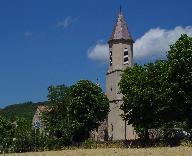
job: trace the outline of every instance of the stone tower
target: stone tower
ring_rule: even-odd
[[[106,93],[108,98],[110,102],[110,111],[108,117],[108,135],[110,140],[118,140],[131,139],[135,139],[136,136],[132,126],[131,125],[127,125],[125,121],[123,121],[120,115],[120,114],[124,113],[119,109],[120,106],[123,102],[123,98],[122,94],[119,93],[119,89],[118,84],[121,78],[121,74],[123,70],[129,67],[133,66],[133,41],[126,22],[124,17],[120,9],[116,25],[115,26],[112,34],[108,42],[109,46],[109,51],[110,57],[109,68],[106,74]]]

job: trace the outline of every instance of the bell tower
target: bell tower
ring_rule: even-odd
[[[109,46],[109,55],[110,57],[109,68],[106,74],[106,93],[108,98],[110,102],[110,111],[108,117],[108,133],[109,139],[114,140],[135,139],[135,136],[133,128],[131,125],[127,125],[125,121],[121,118],[120,114],[123,114],[122,110],[120,110],[120,106],[123,102],[123,95],[119,93],[119,88],[118,84],[121,78],[121,74],[123,70],[129,67],[133,66],[133,40],[130,33],[126,22],[122,12],[120,8],[120,11],[118,15],[117,21],[111,36],[108,42]]]

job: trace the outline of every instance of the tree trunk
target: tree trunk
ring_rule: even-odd
[[[147,127],[146,125],[145,130],[145,140],[148,141],[149,139],[149,138],[148,125]]]

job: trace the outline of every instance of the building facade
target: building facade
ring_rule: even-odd
[[[42,120],[42,113],[48,111],[48,106],[38,106],[36,111],[33,117],[32,122],[32,128],[35,129],[39,129],[41,133],[42,132],[43,132],[45,128],[45,126]]]
[[[123,96],[120,92],[118,84],[121,78],[122,71],[128,67],[134,66],[133,65],[133,40],[129,31],[128,28],[127,24],[123,15],[121,11],[120,12],[118,16],[117,21],[111,36],[108,42],[109,46],[109,51],[110,57],[109,68],[106,74],[106,93],[108,98],[110,102],[110,111],[108,117],[108,134],[109,140],[115,140],[134,139],[137,137],[135,132],[132,126],[131,125],[127,125],[127,122],[123,121],[120,115],[123,113],[121,109],[120,111],[120,106],[123,102]]]

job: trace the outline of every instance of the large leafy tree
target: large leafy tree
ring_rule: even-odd
[[[70,103],[70,114],[72,117],[72,126],[75,130],[75,133],[74,140],[78,141],[82,141],[88,137],[89,132],[100,125],[100,121],[101,122],[105,120],[108,114],[109,110],[109,102],[107,98],[104,94],[99,86],[87,80],[81,80],[71,87],[71,95],[72,99]]]
[[[167,68],[168,68],[166,74],[169,84],[165,93],[169,107],[169,111],[166,112],[173,114],[172,116],[172,120],[181,121],[186,121],[187,123],[188,128],[192,129],[192,37],[190,37],[186,35],[182,35],[175,44],[171,45],[167,55],[168,59]]]
[[[187,35],[182,35],[175,44],[171,45],[167,57],[167,61],[158,61],[155,63],[150,63],[144,66],[139,66],[137,65],[131,68],[126,69],[122,76],[120,83],[120,88],[123,95],[124,102],[121,108],[124,112],[123,117],[127,120],[129,124],[133,124],[135,128],[140,130],[144,129],[145,138],[147,138],[148,132],[147,134],[148,128],[153,128],[163,127],[167,125],[170,128],[176,126],[182,126],[181,122],[186,122],[189,129],[192,129],[192,37],[188,37]]]
[[[123,110],[124,114],[122,114],[123,118],[128,121],[128,124],[132,124],[138,132],[148,140],[149,136],[148,129],[151,128],[158,127],[160,122],[159,117],[160,115],[159,110],[159,106],[161,102],[161,97],[159,96],[161,91],[161,81],[160,77],[164,68],[165,62],[163,61],[157,61],[155,64],[151,63],[148,64],[143,67],[144,66],[135,65],[134,67],[128,68],[126,69],[122,75],[122,78],[119,84],[120,86],[121,93],[123,94],[123,98],[124,102],[121,106],[122,111]]]
[[[32,136],[32,131],[31,124],[24,118],[17,118],[15,122],[12,123],[12,130],[11,128],[12,134],[12,142],[13,140],[12,144],[15,151],[16,152],[20,152],[29,151],[31,150],[33,145]]]
[[[100,122],[106,119],[109,109],[109,103],[107,98],[104,94],[99,86],[87,80],[81,80],[71,87],[67,87],[63,85],[55,86],[50,86],[48,89],[49,92],[48,97],[48,101],[51,107],[43,114],[43,120],[46,126],[46,130],[49,132],[50,136],[55,136],[57,139],[57,144],[59,141],[62,145],[74,141],[84,141],[88,136],[91,129],[97,128],[100,124]]]
[[[53,136],[60,140],[61,144],[64,144],[68,142],[71,138],[72,132],[73,134],[71,127],[71,117],[69,113],[69,106],[71,98],[70,97],[70,88],[65,86],[66,85],[60,85],[58,86],[50,86],[48,89],[48,101],[50,106],[43,114],[43,120],[45,123],[46,127],[46,131],[49,132],[50,136]]]

